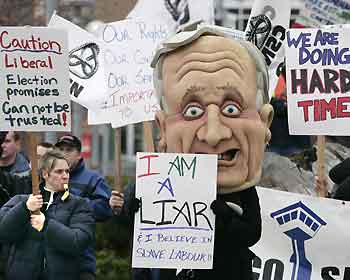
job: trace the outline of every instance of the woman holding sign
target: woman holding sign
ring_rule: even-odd
[[[0,241],[11,246],[6,269],[6,280],[24,279],[29,280],[54,280],[69,279],[74,280],[79,278],[79,256],[94,239],[94,219],[87,201],[71,194],[67,187],[69,176],[69,169],[67,161],[61,153],[56,151],[49,151],[40,159],[40,171],[45,183],[41,189],[42,195],[16,195],[0,209]]]

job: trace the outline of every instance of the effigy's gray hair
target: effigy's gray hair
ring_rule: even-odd
[[[183,30],[164,41],[157,50],[151,64],[154,69],[153,76],[154,86],[156,91],[156,95],[160,103],[164,110],[168,110],[164,98],[164,93],[162,73],[163,62],[166,55],[181,47],[185,46],[204,35],[209,35],[220,36],[232,39],[246,49],[249,54],[254,60],[256,68],[257,99],[256,102],[257,108],[259,111],[263,104],[269,103],[269,97],[268,93],[269,87],[269,79],[267,66],[264,57],[258,48],[250,42],[243,40],[244,36],[243,32],[237,31],[224,27],[212,25],[191,25],[198,29],[194,30]]]

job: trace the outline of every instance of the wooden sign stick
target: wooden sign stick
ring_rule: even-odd
[[[38,166],[37,151],[36,153],[37,147],[37,138],[34,132],[28,132],[29,144],[29,158],[31,163],[31,167],[32,173],[31,171],[32,181],[32,191],[33,195],[37,195],[40,194],[39,186],[38,171]]]
[[[147,122],[143,122],[144,142],[145,140],[146,148],[146,152],[148,152],[152,153],[155,151],[154,147],[154,143],[152,133],[152,122],[150,121],[145,121]]]
[[[122,169],[121,150],[121,128],[117,128],[114,130],[115,136],[115,178],[114,189],[120,192],[123,192],[122,179]]]
[[[320,197],[326,197],[328,192],[327,187],[325,183],[326,178],[325,169],[325,136],[317,136],[317,175],[319,179],[320,183],[320,189],[317,189],[318,195]]]

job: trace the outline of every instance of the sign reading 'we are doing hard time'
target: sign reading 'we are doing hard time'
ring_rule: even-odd
[[[288,102],[288,117],[290,134],[314,135],[350,135],[349,125],[350,113],[350,52],[348,41],[350,34],[350,28],[333,28],[329,30],[325,29],[290,29],[287,33],[286,66]]]
[[[28,131],[70,131],[71,122],[70,113],[71,113],[69,91],[69,82],[67,42],[67,35],[65,31],[44,27],[0,27],[0,79],[2,87],[0,93],[0,130]]]

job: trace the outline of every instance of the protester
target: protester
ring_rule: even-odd
[[[32,189],[31,184],[31,174],[29,173],[25,176],[18,176],[15,174],[10,173],[5,171],[0,168],[0,183],[3,187],[3,193],[2,191],[3,197],[0,192],[0,197],[2,202],[1,206],[9,200],[12,196],[19,194],[30,194]],[[42,142],[37,145],[37,154],[38,160],[48,151],[53,149],[54,145],[46,142]]]
[[[5,140],[2,144],[2,148],[3,152],[0,161],[0,169],[14,175],[22,176],[26,176],[30,174],[30,166],[28,161],[18,150],[18,144],[20,140],[19,134],[13,131],[9,131],[6,136]]]
[[[69,183],[71,192],[77,195],[88,199],[93,210],[94,217],[97,222],[102,222],[107,220],[113,215],[108,202],[111,195],[109,187],[102,176],[95,172],[86,168],[84,160],[81,155],[81,142],[78,137],[71,135],[65,135],[58,140],[55,146],[62,151],[69,164],[70,170],[70,178]],[[81,275],[79,280],[92,280],[96,278],[96,259],[94,246],[90,245],[81,258],[80,269]]]
[[[259,201],[255,187],[261,175],[261,165],[266,144],[272,138],[268,127],[272,121],[273,111],[272,107],[268,102],[268,75],[264,59],[256,48],[248,42],[235,40],[230,37],[231,30],[220,27],[206,26],[191,32],[183,31],[166,41],[156,53],[152,64],[155,68],[154,78],[156,91],[162,98],[164,111],[156,112],[156,120],[160,130],[158,152],[218,154],[218,196],[211,206],[216,216],[213,270],[182,270],[177,276],[173,269],[150,270],[149,279],[233,279],[248,280],[252,279],[252,259],[254,255],[249,249],[261,238],[261,219]],[[132,210],[135,203],[124,193],[125,202],[121,210],[117,207],[123,199],[122,195],[114,192],[109,204],[117,213],[130,212],[130,209],[124,209],[128,204]],[[239,205],[243,211],[242,216],[225,202],[231,202]],[[133,186],[128,193],[133,194]]]
[[[5,171],[0,168],[0,208],[14,196],[18,194],[30,194],[32,190],[30,172],[24,176],[13,175]],[[9,248],[8,244],[4,246],[2,244],[0,247],[0,280],[2,280],[4,276],[5,270],[5,265],[8,259]],[[37,149],[37,153],[39,159],[45,152],[42,148],[49,147],[49,143],[39,143]],[[0,132],[0,158],[1,158],[3,143],[4,143],[7,132]],[[23,156],[18,153],[19,159]],[[17,140],[20,139],[16,136]],[[50,147],[53,147],[52,143]]]
[[[69,179],[69,170],[68,163],[59,151],[50,151],[42,157],[40,164],[40,171],[45,184],[40,186],[43,195],[18,195],[14,197],[0,209],[0,241],[12,244],[8,260],[6,272],[6,279],[16,280],[23,279],[30,280],[79,279],[79,256],[94,239],[94,220],[91,208],[86,200],[69,193],[65,186]],[[35,214],[36,210],[41,212]],[[47,200],[42,198],[47,196]]]
[[[88,199],[91,207],[92,207],[95,220],[99,222],[103,222],[112,216],[112,213],[108,203],[110,195],[110,189],[103,178],[97,173],[86,168],[84,161],[81,156],[81,142],[77,137],[70,135],[62,136],[57,142],[55,146],[62,150],[70,166],[70,173],[69,184],[71,193]],[[11,198],[15,194],[31,193],[31,176],[20,178],[17,176],[12,176],[5,172],[0,172],[0,184],[6,187]],[[95,250],[93,244],[90,244],[84,253],[81,258],[80,272],[81,270],[80,280],[86,280],[95,279],[96,271],[96,263]]]

